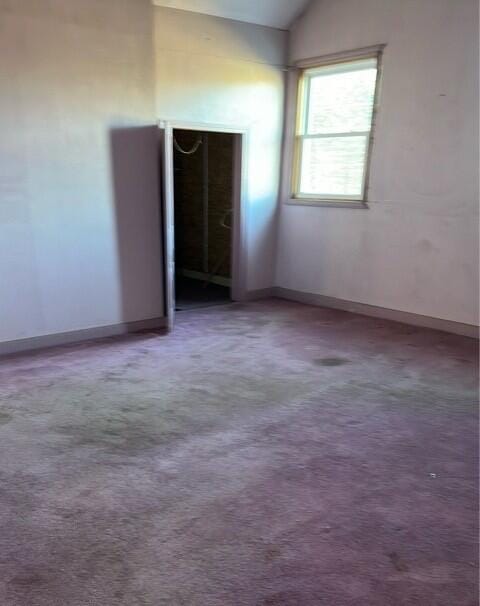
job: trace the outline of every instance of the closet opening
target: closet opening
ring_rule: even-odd
[[[228,303],[231,299],[232,273],[232,251],[234,212],[234,170],[235,134],[181,129],[173,129],[173,159],[174,177],[173,181],[175,294],[175,309],[180,311]]]

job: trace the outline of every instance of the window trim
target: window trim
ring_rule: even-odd
[[[290,198],[286,203],[293,205],[322,206],[332,206],[360,208],[368,208],[368,198],[370,169],[376,120],[378,111],[382,72],[382,62],[385,43],[373,46],[301,60],[295,63],[294,68],[297,76],[295,102],[294,107],[293,160],[291,169]],[[305,81],[303,75],[305,71],[341,63],[346,63],[375,57],[377,64],[377,75],[375,85],[371,124],[368,138],[366,143],[367,147],[367,154],[364,169],[362,194],[356,197],[336,195],[297,194],[300,176],[301,156],[302,145],[299,140],[309,136],[299,134],[305,120],[306,106],[304,99],[306,92]]]

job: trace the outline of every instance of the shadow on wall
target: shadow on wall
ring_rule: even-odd
[[[110,148],[114,209],[116,218],[119,282],[119,292],[121,299],[121,321],[128,322],[160,317],[164,315],[163,293],[162,250],[159,183],[159,155],[158,130],[156,126],[114,128],[110,130]]]

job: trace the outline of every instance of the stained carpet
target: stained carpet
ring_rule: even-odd
[[[477,345],[474,340],[348,313],[271,300],[244,305],[234,304],[179,314],[177,327],[171,335],[149,333],[60,348],[4,360],[0,366],[0,605],[5,606],[468,606],[476,605],[477,559]]]

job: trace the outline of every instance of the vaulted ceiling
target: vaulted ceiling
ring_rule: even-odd
[[[283,29],[288,29],[294,20],[301,14],[310,0],[153,0],[154,5],[190,11],[247,22]]]

